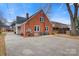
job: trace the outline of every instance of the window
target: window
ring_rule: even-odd
[[[40,22],[44,22],[44,17],[41,17],[40,20]]]
[[[48,26],[45,26],[45,31],[48,31]]]
[[[37,24],[34,28],[34,31],[38,32],[40,30],[38,25]]]

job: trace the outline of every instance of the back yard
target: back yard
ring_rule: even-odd
[[[59,55],[59,56],[63,55],[61,56],[65,55],[63,56],[68,55],[79,55],[79,40],[74,38],[72,38],[74,39],[60,36],[49,35],[36,37],[28,37],[24,38],[18,35],[13,34],[15,33],[10,32],[8,33],[7,33],[5,41],[6,43],[6,52],[8,56],[50,56]]]

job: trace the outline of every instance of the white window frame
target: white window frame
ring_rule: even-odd
[[[40,22],[44,22],[44,17],[40,17]]]
[[[45,26],[45,32],[48,32],[49,29],[49,27],[47,26]],[[48,28],[48,29],[47,31],[46,27]]]
[[[36,32],[39,32],[40,30],[40,26],[39,25],[36,25],[34,26],[34,30]],[[37,27],[38,26],[39,27],[39,31],[36,29],[36,31],[35,30],[35,26]]]

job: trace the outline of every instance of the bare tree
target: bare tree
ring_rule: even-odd
[[[44,3],[46,4],[42,4],[37,10],[42,9],[46,15],[47,15],[49,19],[51,19],[52,9],[52,3]]]
[[[78,14],[78,3],[74,3],[73,6],[74,4],[74,14],[72,11],[69,3],[66,3],[67,9],[69,13],[71,22],[71,35],[77,35],[76,24],[76,22]]]
[[[3,24],[3,14],[1,10],[0,11],[0,28]]]
[[[16,22],[17,21],[13,21],[10,26],[15,26]]]

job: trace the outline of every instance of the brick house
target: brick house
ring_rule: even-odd
[[[29,17],[29,16],[27,13],[26,18],[23,18],[24,20],[18,23],[20,23],[21,24],[16,24],[16,33],[18,30],[18,34],[21,34],[23,36],[32,36],[45,35],[52,34],[52,25],[48,18],[44,12],[45,11],[41,10],[37,12],[36,13]],[[18,18],[17,21],[19,21]],[[20,19],[21,21],[21,18]]]

